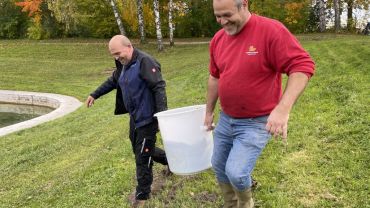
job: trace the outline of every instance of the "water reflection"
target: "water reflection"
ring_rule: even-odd
[[[41,106],[30,105],[12,104],[4,103],[0,103],[0,128],[14,124],[34,118],[48,113],[54,110],[55,109],[47,107]]]

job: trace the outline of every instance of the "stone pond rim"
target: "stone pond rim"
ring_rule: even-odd
[[[0,128],[0,137],[5,135],[11,133],[24,129],[30,128],[38,125],[42,123],[56,119],[68,114],[78,109],[82,104],[80,101],[73,97],[58,94],[46,93],[32,92],[22,91],[0,90],[0,102],[6,103],[17,104],[35,105],[49,107],[56,109],[51,112],[41,116],[12,125]]]

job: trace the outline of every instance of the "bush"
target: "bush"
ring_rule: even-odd
[[[0,3],[0,38],[7,39],[12,39],[24,37],[26,35],[28,19],[27,21],[27,15],[21,12],[21,8],[15,6],[14,2],[10,0],[2,0]]]

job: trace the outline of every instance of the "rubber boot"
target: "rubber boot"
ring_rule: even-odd
[[[128,196],[128,200],[131,205],[132,208],[140,208],[144,207],[146,200],[137,200],[135,197],[136,193],[135,195],[135,192],[133,193]]]
[[[222,195],[223,193],[224,203],[224,208],[237,208],[237,197],[233,188],[232,185],[227,183],[223,183],[219,182],[219,185],[221,189]]]
[[[238,203],[237,207],[240,208],[252,208],[254,207],[254,203],[253,201],[251,188],[249,188],[243,191],[239,191],[235,190],[235,191],[237,198]]]
[[[137,200],[132,204],[132,208],[143,208],[145,205],[146,200]]]

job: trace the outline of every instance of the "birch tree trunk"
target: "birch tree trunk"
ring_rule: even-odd
[[[334,4],[335,20],[335,31],[337,34],[340,30],[341,25],[340,18],[340,9],[339,0],[334,0]]]
[[[122,21],[121,22],[121,17],[118,11],[117,5],[116,4],[114,0],[109,0],[110,2],[110,4],[114,13],[115,18],[117,22],[117,24],[119,28],[121,34],[124,35],[125,35],[125,32]]]
[[[158,51],[163,51],[162,35],[161,30],[161,26],[159,10],[159,4],[158,0],[153,0],[154,9],[155,19],[156,31],[158,46]]]
[[[173,22],[172,18],[173,19],[172,15],[173,11],[173,0],[169,0],[168,6],[169,8],[169,17],[168,21],[169,25],[169,30],[170,42],[170,46],[174,46],[173,34],[174,28]]]
[[[142,0],[137,0],[137,10],[138,20],[138,24],[140,36],[140,43],[142,44],[146,43],[145,36],[144,23],[143,8],[143,4]]]
[[[319,30],[320,32],[324,32],[326,28],[326,21],[325,4],[325,0],[319,0]]]

